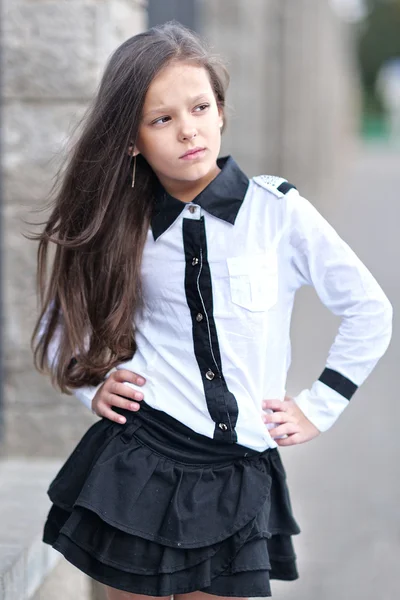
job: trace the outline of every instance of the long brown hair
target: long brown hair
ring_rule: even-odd
[[[51,212],[42,233],[25,237],[38,242],[36,291],[40,302],[40,313],[31,338],[35,369],[43,373],[50,373],[52,384],[67,394],[70,388],[99,384],[114,366],[131,358],[136,350],[134,316],[142,305],[140,269],[143,250],[150,224],[156,177],[144,157],[138,155],[135,184],[132,190],[132,163],[127,150],[136,140],[146,93],[153,78],[171,61],[190,61],[204,67],[208,72],[218,105],[224,109],[228,75],[220,60],[212,56],[197,35],[173,20],[126,40],[112,55],[107,65],[97,93],[84,121],[81,133],[58,176],[50,198]],[[50,242],[55,244],[54,258],[47,283],[46,274]],[[50,362],[48,352],[51,344],[56,344],[56,359]]]

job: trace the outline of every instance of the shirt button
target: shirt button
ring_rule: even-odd
[[[196,266],[199,262],[199,259],[196,257],[195,256],[192,260],[192,266]]]
[[[196,316],[196,320],[197,322],[201,322],[203,319],[203,315],[200,313],[199,312]]]
[[[224,423],[219,423],[218,426],[221,430],[226,431],[228,428],[226,424]]]
[[[193,205],[189,205],[189,207],[188,208],[190,213],[193,214],[196,212],[197,208],[197,207]]]
[[[206,378],[209,380],[213,380],[215,376],[215,374],[210,370],[209,369],[206,373]]]

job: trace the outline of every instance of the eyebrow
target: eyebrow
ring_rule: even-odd
[[[160,106],[147,112],[142,116],[146,117],[150,115],[155,113],[159,113],[164,111],[168,112],[170,109],[170,107],[163,105]],[[208,92],[205,92],[189,99],[189,103],[193,103],[204,97],[208,95]]]

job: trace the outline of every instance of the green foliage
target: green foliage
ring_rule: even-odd
[[[358,57],[361,73],[361,78],[364,89],[364,106],[367,113],[381,113],[382,109],[378,96],[375,89],[376,79],[380,68],[385,61],[393,57],[400,56],[400,0],[367,0],[370,12],[360,32],[358,42]]]

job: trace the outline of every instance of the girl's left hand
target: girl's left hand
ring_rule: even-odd
[[[317,437],[321,432],[309,420],[291,397],[286,396],[283,401],[279,400],[267,399],[262,402],[263,409],[272,409],[274,413],[262,413],[262,418],[265,423],[273,423],[277,425],[268,431],[273,439],[284,435],[288,436],[281,439],[274,439],[279,446],[288,446],[303,443],[311,440]]]

